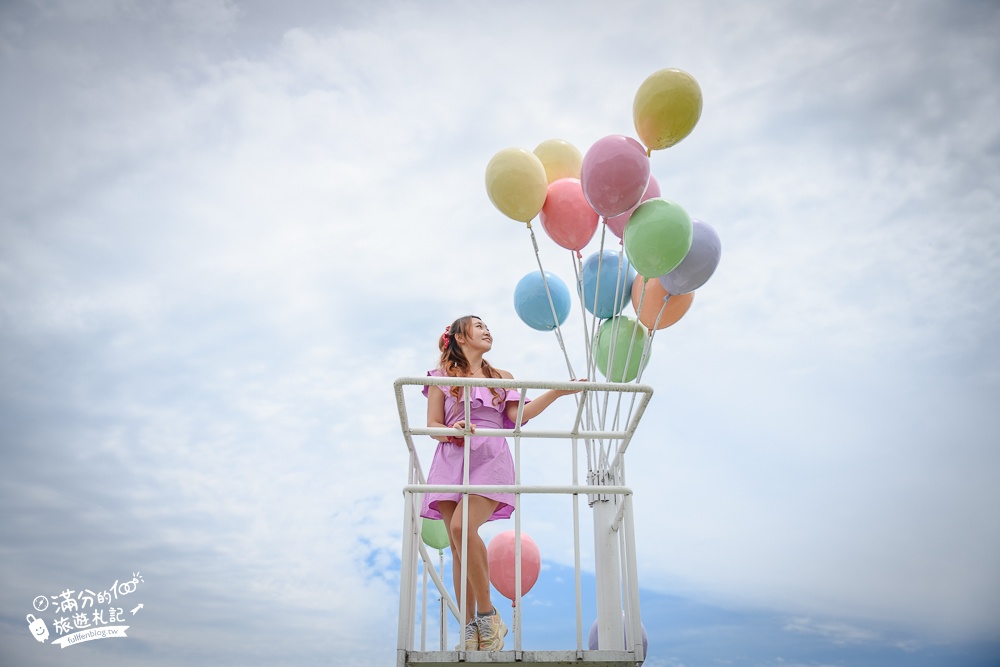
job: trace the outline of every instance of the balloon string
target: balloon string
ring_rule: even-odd
[[[618,341],[620,334],[622,320],[616,315],[620,301],[620,295],[623,295],[622,287],[622,271],[624,259],[624,249],[618,251],[618,261],[614,299],[612,306],[612,316],[609,320],[611,323],[609,351],[607,363],[608,379],[615,382],[613,361],[616,357]],[[603,411],[600,417],[600,423],[603,428],[606,424],[611,391],[605,392],[602,404]],[[609,454],[612,444],[609,440],[608,444]],[[624,372],[622,378],[619,382],[624,380]]]
[[[602,216],[601,234],[598,252],[598,265],[594,296],[591,311],[591,335],[593,342],[590,348],[592,354],[588,358],[588,369],[593,370],[596,376],[597,365],[596,361],[597,347],[596,342],[598,338],[597,314],[596,313],[601,279],[603,260],[603,252],[606,238],[607,218]],[[594,463],[598,470],[602,467],[602,462],[606,457],[603,450],[604,446],[604,439],[598,439],[596,443],[588,440],[587,444],[588,450],[596,444],[597,450],[600,455]],[[588,424],[593,429],[596,407],[596,396],[588,392]],[[586,309],[581,315],[586,323]],[[599,423],[603,425],[603,421],[598,414]]]
[[[555,325],[555,331],[557,340],[566,362],[568,371],[571,379],[575,379],[575,375],[563,339],[560,325],[544,269],[541,262],[539,248],[535,234],[529,222],[528,226],[536,260],[542,277],[542,280],[548,300]]]
[[[654,337],[658,329],[659,324],[672,295],[668,293],[663,300],[663,304],[660,309],[649,337],[644,346],[640,363],[640,368],[635,381],[638,384],[641,380],[651,349]],[[635,393],[631,397],[630,403],[625,422],[627,425],[630,421],[634,408],[636,397]],[[640,310],[642,306],[642,302],[640,299]]]
[[[588,333],[584,292],[582,278],[581,257],[578,252],[574,258],[571,250],[571,258],[574,270],[578,296],[580,303],[580,310],[583,314],[582,319],[583,325],[584,347],[586,355],[587,371],[587,377],[592,379],[596,377],[591,361],[591,339]],[[585,442],[588,470],[592,470],[593,466],[592,442],[588,438]],[[593,430],[593,416],[589,409],[584,412],[585,425],[589,430]],[[588,408],[593,404],[588,394],[586,402]]]
[[[640,326],[643,326],[641,322],[641,313],[643,308],[646,289],[649,280],[648,278],[643,281],[641,290],[638,301],[637,320],[632,330],[631,337],[623,371],[623,380],[628,371],[635,346],[636,338]],[[611,430],[616,430],[618,426],[621,412],[622,401],[624,397],[622,393],[618,393]],[[645,361],[645,345],[643,353],[639,361],[639,369],[635,381],[637,384],[642,373],[643,367]],[[631,394],[634,402],[635,394]]]

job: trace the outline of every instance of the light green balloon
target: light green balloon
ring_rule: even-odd
[[[629,261],[638,273],[647,278],[656,278],[670,272],[679,265],[691,248],[693,237],[693,228],[691,219],[687,212],[676,203],[660,198],[654,198],[642,203],[633,212],[624,230],[623,242]]]
[[[449,539],[445,525],[442,520],[435,520],[424,518],[422,520],[421,534],[423,541],[429,547],[440,550],[447,548],[450,544]]]
[[[635,379],[640,371],[643,351],[648,335],[646,329],[628,316],[619,316],[602,322],[598,335],[596,358],[597,367],[608,380],[614,382],[629,382]],[[610,353],[614,346],[614,355]]]

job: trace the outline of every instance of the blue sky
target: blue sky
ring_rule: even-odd
[[[715,228],[723,241],[722,264],[681,322],[657,335],[645,379],[657,392],[629,454],[650,665],[987,665],[1000,656],[998,337],[1000,330],[1000,141],[997,7],[985,2],[366,3],[82,0],[6,2],[0,10],[0,489],[0,655],[6,665],[388,664],[387,632],[394,637],[405,456],[390,386],[396,377],[422,374],[435,363],[435,341],[445,324],[467,311],[482,315],[496,336],[491,362],[523,378],[560,379],[567,373],[554,339],[520,324],[511,301],[517,280],[537,267],[525,229],[491,207],[482,181],[486,163],[501,148],[565,138],[583,151],[606,134],[632,134],[631,99],[646,75],[668,66],[691,72],[704,90],[704,114],[687,140],[650,158],[663,194]],[[107,588],[138,573],[143,600],[127,637],[57,650],[33,641],[24,621],[36,596]],[[538,540],[546,570],[533,594],[540,609],[559,597],[558,575],[573,563],[567,526],[525,511],[524,528]],[[545,268],[572,282],[571,264],[537,227]],[[578,311],[572,311],[566,337],[582,367]],[[548,455],[539,454],[530,474],[544,478]],[[555,629],[531,641],[559,641]]]

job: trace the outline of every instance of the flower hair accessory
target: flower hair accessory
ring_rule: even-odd
[[[448,347],[450,340],[450,325],[445,327],[444,332],[441,337],[442,342],[444,347]]]

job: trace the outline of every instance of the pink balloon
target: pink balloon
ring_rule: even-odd
[[[580,180],[576,178],[563,178],[552,182],[548,187],[546,199],[539,216],[543,228],[553,241],[562,247],[579,252],[587,245],[593,236],[598,225],[599,216],[591,207],[584,196]]]
[[[658,183],[654,176],[650,175],[648,184],[645,192],[642,196],[639,203],[621,215],[610,218],[605,221],[608,227],[616,237],[620,239],[623,237],[624,229],[634,210],[642,203],[652,198],[660,197],[661,193]]]
[[[583,159],[581,170],[581,184],[586,197],[592,208],[605,218],[621,215],[638,204],[647,186],[650,174],[649,159],[643,147],[634,139],[620,135],[612,135],[597,141],[587,152]]]
[[[498,534],[492,538],[487,548],[491,584],[505,597],[513,601],[516,595],[515,588],[516,579],[515,560],[515,531],[509,530]],[[535,542],[527,534],[521,532],[521,592],[523,597],[533,586],[539,575],[541,563],[540,552]]]

